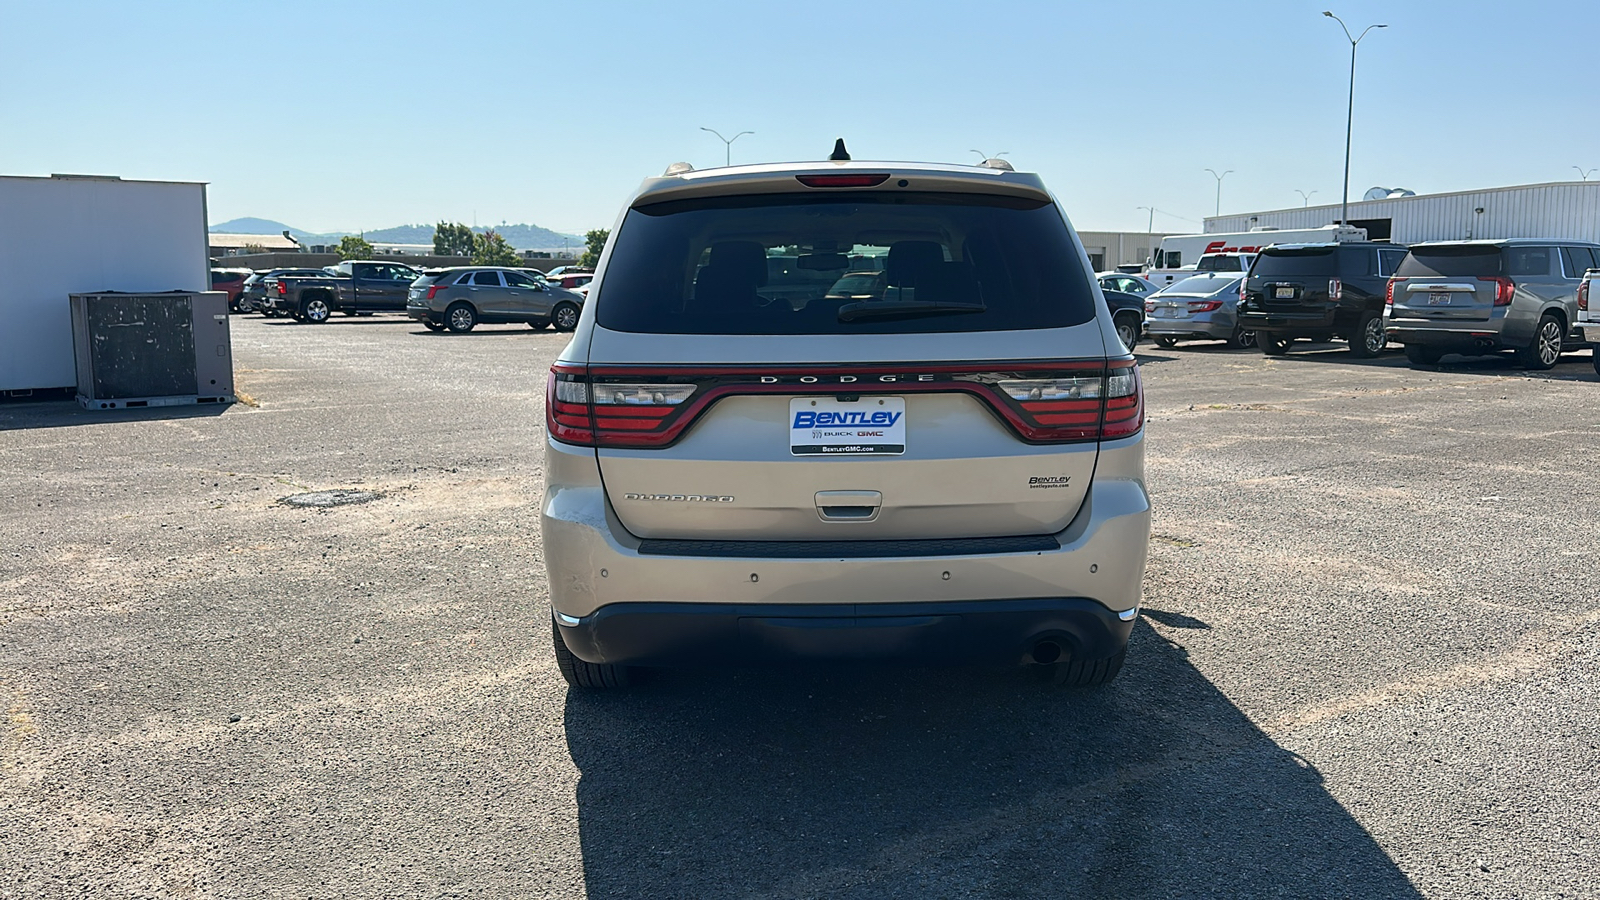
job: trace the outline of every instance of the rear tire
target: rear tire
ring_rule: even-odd
[[[1517,360],[1526,368],[1532,370],[1549,370],[1558,363],[1563,348],[1564,330],[1561,321],[1554,315],[1547,314],[1541,317],[1532,340],[1528,347],[1517,350]]]
[[[430,332],[440,332],[444,330],[444,326],[433,322],[429,320],[423,320],[422,323]]]
[[[300,321],[312,324],[321,324],[326,323],[331,313],[331,308],[324,298],[317,296],[302,301],[299,314]]]
[[[621,665],[589,663],[573,655],[564,642],[557,624],[552,619],[552,643],[559,671],[570,686],[585,689],[614,689],[627,687],[632,679],[629,668]]]
[[[1351,355],[1356,358],[1373,358],[1381,354],[1387,344],[1387,337],[1384,329],[1381,315],[1375,312],[1367,312],[1362,318],[1354,335],[1349,339],[1348,348]]]
[[[1152,339],[1156,345],[1164,349],[1171,349],[1175,347],[1177,342],[1176,339],[1169,336],[1154,336]]]
[[[570,332],[575,329],[579,318],[579,309],[571,303],[560,303],[553,308],[551,314],[551,320],[556,330],[560,332]]]
[[[453,333],[466,333],[472,331],[477,323],[477,315],[472,306],[464,302],[459,302],[451,305],[446,311],[445,316],[446,327]]]
[[[1265,333],[1257,332],[1257,345],[1266,356],[1283,356],[1287,354],[1292,342],[1291,338]]]
[[[1115,328],[1119,339],[1126,350],[1131,352],[1137,345],[1140,331],[1140,324],[1134,316],[1124,315],[1115,319]]]
[[[1412,365],[1437,365],[1444,355],[1443,351],[1436,347],[1419,344],[1405,344],[1405,353],[1408,360]]]
[[[1069,660],[1053,665],[1052,680],[1054,684],[1066,686],[1090,686],[1106,684],[1114,680],[1125,662],[1127,650],[1126,645],[1114,655],[1105,659],[1085,661]]]
[[[1236,349],[1248,349],[1256,346],[1258,337],[1256,332],[1237,327],[1227,342],[1230,347]]]

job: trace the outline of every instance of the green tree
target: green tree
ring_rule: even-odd
[[[337,252],[342,260],[361,260],[372,259],[374,255],[374,248],[364,237],[355,235],[347,235],[341,238]]]
[[[587,232],[585,236],[586,244],[586,249],[578,261],[578,265],[588,267],[596,266],[609,237],[609,231],[605,229],[595,229]]]
[[[434,253],[438,255],[453,256],[471,256],[474,251],[475,243],[473,231],[466,224],[445,222],[441,221],[436,225],[433,238]]]
[[[472,247],[472,264],[477,265],[506,266],[515,266],[519,261],[515,250],[507,243],[503,237],[490,228],[481,234],[474,235]]]

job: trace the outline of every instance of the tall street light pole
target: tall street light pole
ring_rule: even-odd
[[[1348,190],[1353,119],[1353,95],[1357,45],[1373,28],[1387,28],[1386,24],[1369,25],[1359,36],[1352,37],[1348,28],[1342,20],[1330,11],[1324,11],[1324,16],[1331,18],[1340,24],[1351,44],[1351,60],[1349,94],[1347,114],[1347,137],[1343,189],[1341,207],[1341,224],[1348,224]]]
[[[1156,210],[1154,207],[1146,206],[1140,206],[1135,209],[1148,211],[1149,215],[1147,223],[1147,244],[1149,245],[1147,249],[1149,255],[1146,260],[1147,263],[1153,263],[1154,259],[1155,250],[1153,238],[1153,217]]]
[[[1593,168],[1586,170],[1578,166],[1572,166],[1579,171],[1583,181],[1586,182],[1589,174],[1597,170]]]
[[[1216,207],[1215,215],[1220,215],[1220,196],[1222,181],[1227,175],[1233,173],[1234,170],[1227,170],[1219,175],[1215,170],[1208,168],[1204,170],[1210,173],[1215,177],[1217,182]]]
[[[706,131],[713,134],[725,143],[725,166],[731,166],[731,144],[740,137],[747,135],[754,134],[754,131],[743,131],[735,135],[731,138],[726,138],[719,132],[713,129],[701,126],[700,130]]]
[[[1309,197],[1318,192],[1315,190],[1308,192],[1296,189],[1296,193],[1300,194],[1303,199],[1305,208],[1309,206]]]

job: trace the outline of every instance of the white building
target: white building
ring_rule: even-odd
[[[210,288],[205,184],[125,180],[112,176],[53,175],[48,177],[0,176],[0,323],[0,394],[24,395],[40,389],[70,388],[77,384],[69,294],[105,291],[160,292],[176,290],[200,292]]]
[[[1159,245],[1161,239],[1167,233],[1078,231],[1079,236],[1095,272],[1106,271],[1120,264],[1143,264],[1148,260],[1152,248]]]
[[[1367,229],[1369,238],[1407,244],[1432,240],[1485,239],[1528,237],[1600,242],[1600,182],[1563,182],[1350,202],[1349,225]],[[1205,232],[1242,232],[1257,228],[1311,228],[1338,223],[1341,210],[1338,204],[1323,205],[1205,218]]]

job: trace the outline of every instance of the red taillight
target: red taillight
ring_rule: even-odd
[[[1153,313],[1157,306],[1156,302],[1153,300],[1147,300],[1144,305],[1145,313]]]
[[[283,282],[276,282],[276,291],[281,296],[285,296],[287,293],[287,285]]]
[[[1223,301],[1219,300],[1207,300],[1203,301],[1189,301],[1187,305],[1190,312],[1195,313],[1211,312],[1220,309],[1223,305]]]
[[[873,174],[860,173],[856,174],[821,175],[796,175],[797,180],[808,187],[819,188],[842,187],[873,187],[888,181],[889,173]]]
[[[1333,302],[1339,302],[1342,296],[1342,283],[1339,278],[1329,279],[1328,286],[1329,299]]]
[[[1477,281],[1492,282],[1496,285],[1493,306],[1509,306],[1514,298],[1515,288],[1515,283],[1509,278],[1502,276],[1478,276]]]
[[[1577,295],[1577,306],[1580,311],[1589,311],[1589,290],[1590,282],[1586,277],[1580,284]]]
[[[426,299],[431,301],[435,298],[438,292],[446,286],[439,284],[429,285]]]
[[[1397,283],[1402,280],[1391,276],[1387,283],[1385,299],[1386,306],[1394,306],[1394,296]]]
[[[962,392],[984,401],[1021,439],[1033,443],[1068,443],[1127,437],[1140,431],[1143,415],[1142,386],[1132,359],[1109,363],[1082,362],[854,367],[847,369],[716,369],[553,366],[547,388],[547,428],[552,439],[585,446],[644,449],[666,447],[679,440],[704,411],[722,397],[741,395],[881,394]]]
[[[588,398],[587,378],[582,366],[563,366],[559,364],[552,367],[547,384],[547,430],[552,438],[568,443],[589,446],[594,444],[593,424]]]
[[[1100,432],[1101,439],[1114,439],[1132,436],[1142,428],[1144,409],[1142,382],[1137,365],[1131,361],[1126,363],[1113,363],[1108,372],[1104,416]]]

